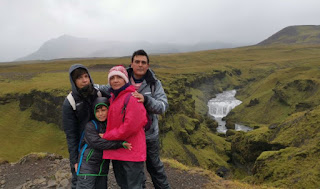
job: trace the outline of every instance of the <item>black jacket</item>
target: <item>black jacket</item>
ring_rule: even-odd
[[[80,64],[76,64],[71,66],[69,70],[69,75],[72,91],[72,95],[76,103],[76,110],[74,111],[67,98],[64,100],[62,109],[62,120],[63,126],[66,136],[68,146],[69,156],[70,161],[73,166],[77,162],[78,154],[78,150],[81,134],[83,131],[85,126],[89,121],[93,119],[93,113],[92,104],[97,96],[97,91],[99,90],[94,89],[94,93],[85,98],[81,96],[77,89],[77,88],[71,77],[71,72],[78,68],[86,69],[88,73],[90,78],[91,84],[93,84],[93,80],[92,80],[87,68]]]
[[[79,175],[102,176],[106,176],[108,172],[109,168],[109,160],[105,160],[101,157],[103,157],[103,150],[110,149],[116,149],[122,147],[122,141],[108,141],[100,137],[98,133],[104,133],[106,130],[106,121],[100,122],[95,118],[88,122],[85,127],[83,138],[81,141],[80,150],[78,161],[78,167],[77,174]],[[93,103],[91,109],[95,110],[96,106],[100,104],[107,104],[108,99],[105,97],[97,97]]]
[[[106,122],[100,122],[95,119],[87,123],[85,129],[84,138],[81,143],[81,148],[79,156],[78,171],[79,169],[78,175],[104,176],[106,176],[108,172],[109,167],[109,163],[104,161],[110,161],[103,159],[103,150],[110,149],[117,149],[122,147],[122,141],[109,141],[104,139],[99,136],[99,133],[104,133],[106,130]],[[97,125],[95,127],[94,121]]]

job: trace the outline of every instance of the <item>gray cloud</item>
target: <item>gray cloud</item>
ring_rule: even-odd
[[[230,43],[256,44],[283,28],[290,25],[319,25],[320,10],[320,1],[316,0],[227,0],[160,0],[132,0],[128,1],[110,0],[99,0],[95,1],[79,0],[0,0],[0,61],[10,61],[35,51],[47,40],[66,34],[74,36],[107,40],[130,41],[142,40],[151,42],[194,43],[201,41],[218,41]]]

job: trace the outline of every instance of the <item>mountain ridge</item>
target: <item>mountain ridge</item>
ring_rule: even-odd
[[[277,32],[265,40],[264,40],[256,45],[258,46],[275,45],[281,45],[302,44],[320,44],[320,25],[297,25],[295,26],[288,26]]]
[[[67,58],[79,58],[102,57],[115,57],[130,56],[135,50],[140,49],[144,49],[150,54],[161,54],[189,52],[196,51],[216,49],[223,48],[232,48],[237,46],[229,43],[217,42],[201,42],[194,44],[187,44],[161,43],[152,43],[145,41],[122,42],[120,41],[109,41],[97,40],[86,38],[82,38],[76,37],[69,35],[62,35],[62,36],[48,40],[36,51],[26,56],[20,58],[14,61],[42,60],[49,60]]]

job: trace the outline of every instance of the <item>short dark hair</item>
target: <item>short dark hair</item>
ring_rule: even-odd
[[[134,57],[139,55],[143,56],[146,56],[147,58],[147,62],[149,65],[149,58],[147,53],[142,49],[135,51],[132,56],[131,58],[131,62],[133,62]]]
[[[71,72],[71,76],[74,83],[75,82],[77,78],[78,79],[81,75],[86,74],[88,74],[87,70],[83,68],[79,68],[75,69],[75,70]]]

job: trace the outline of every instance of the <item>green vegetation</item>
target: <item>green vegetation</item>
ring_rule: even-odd
[[[319,44],[320,42],[320,26],[318,25],[304,25],[302,26],[290,26],[285,28],[273,35],[269,38],[258,44],[260,45],[273,45],[294,44]]]
[[[320,64],[320,45],[293,45],[291,46],[260,46],[177,54],[151,56],[151,66],[161,80],[168,97],[170,109],[166,114],[160,117],[160,124],[162,156],[168,158],[173,158],[186,165],[200,167],[220,173],[224,169],[222,176],[235,179],[241,179],[252,184],[265,184],[276,187],[313,188],[320,185],[320,170],[318,165],[320,140],[319,128],[320,106],[320,92],[319,88],[320,80],[319,68]],[[130,58],[105,59],[62,60],[43,62],[34,62],[0,65],[0,111],[1,115],[0,122],[2,143],[0,156],[1,160],[15,161],[27,153],[34,152],[52,152],[68,156],[63,131],[59,130],[59,108],[53,109],[49,103],[58,106],[70,89],[68,74],[69,66],[75,63],[81,63],[88,67],[95,83],[103,84],[107,83],[107,70],[113,65],[123,64],[128,65]],[[215,132],[216,124],[207,117],[207,101],[217,93],[229,89],[238,89],[237,98],[244,102],[234,109],[226,118],[229,122],[245,124],[256,129],[248,133],[238,132],[231,136],[225,137],[218,136]],[[56,112],[54,120],[42,119],[50,116],[50,110]],[[38,99],[33,101],[29,99]]]
[[[49,152],[63,155],[67,158],[67,150],[65,138],[63,131],[62,131],[52,124],[48,124],[30,119],[30,110],[20,111],[18,102],[13,102],[8,104],[0,106],[0,115],[1,113],[0,122],[0,137],[2,140],[0,148],[0,157],[7,160],[12,161],[17,161],[23,156],[32,152]]]

